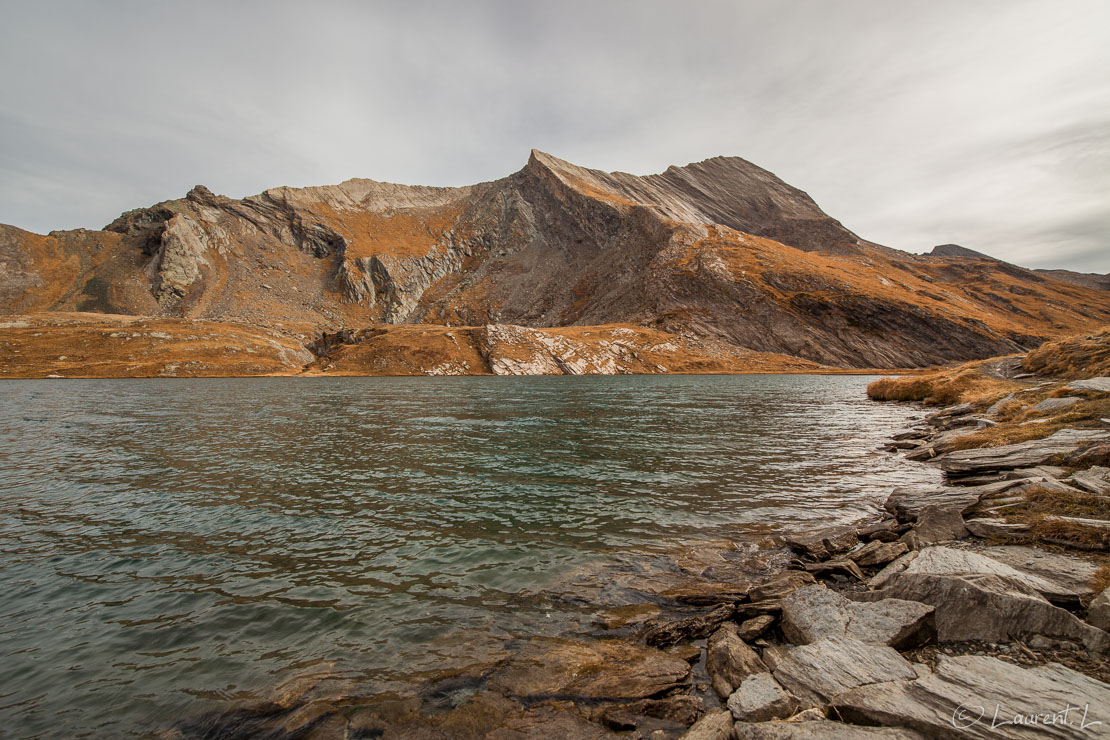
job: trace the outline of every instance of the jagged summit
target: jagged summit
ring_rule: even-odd
[[[10,314],[77,311],[165,318],[205,319],[274,328],[296,326],[303,335],[398,323],[462,326],[513,324],[534,327],[631,325],[752,351],[783,354],[837,366],[906,367],[999,354],[1037,344],[1045,338],[1110,321],[1108,293],[1060,281],[998,262],[941,254],[925,258],[867,243],[827,214],[803,191],[740,157],[716,157],[646,176],[589,169],[534,149],[523,168],[498,180],[459,187],[404,185],[359,178],[328,186],[272,188],[241,200],[219,195],[199,185],[182,198],[127,212],[100,231],[68,231],[42,236],[0,226],[0,310]]]

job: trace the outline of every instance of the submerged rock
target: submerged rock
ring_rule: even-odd
[[[586,643],[552,638],[537,638],[511,657],[487,682],[490,689],[525,699],[556,698],[591,699],[640,699],[655,696],[685,684],[690,674],[690,666],[686,661],[656,649],[622,641],[600,640]]]

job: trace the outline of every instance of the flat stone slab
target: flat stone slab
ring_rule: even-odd
[[[1076,487],[1093,494],[1110,497],[1110,468],[1099,466],[1095,466],[1085,470],[1074,473],[1069,480]]]
[[[935,636],[936,632],[932,607],[918,602],[890,599],[869,603],[852,601],[824,586],[814,585],[799,589],[783,600],[781,629],[788,640],[799,645],[809,644],[828,637],[846,637],[870,644],[886,645],[901,649],[908,649],[923,644]]]
[[[1024,524],[1010,522],[1004,519],[988,517],[978,517],[965,520],[965,525],[972,534],[981,538],[993,540],[1023,540],[1029,537],[1029,526]]]
[[[942,657],[935,671],[917,679],[864,686],[846,691],[832,699],[832,710],[848,721],[913,728],[933,737],[980,738],[984,740],[1046,738],[1064,738],[1068,739],[1105,737],[1110,731],[1110,686],[1058,664],[1024,668],[987,656]],[[1036,723],[1030,715],[1040,715]]]
[[[1110,377],[1098,377],[1089,379],[1072,381],[1065,387],[1074,390],[1079,390],[1103,393],[1110,393]]]
[[[1029,479],[1021,480],[1006,480],[975,486],[924,486],[902,487],[895,489],[885,503],[885,509],[903,522],[914,522],[927,506],[953,507],[965,514],[984,498],[1027,484]]]
[[[1069,407],[1083,400],[1078,397],[1062,397],[1060,398],[1052,398],[1046,399],[1034,405],[1030,411],[1047,411],[1056,410]]]
[[[1105,631],[1110,631],[1110,587],[1104,590],[1092,600],[1088,608],[1087,621],[1094,626]]]
[[[790,649],[778,662],[772,674],[781,686],[799,699],[803,706],[817,706],[825,704],[834,696],[848,689],[875,683],[917,678],[913,666],[891,647],[872,645],[848,638],[833,637]]]
[[[1050,584],[1051,588],[1039,587],[1030,582],[1035,589],[1051,601],[1073,604],[1093,595],[1091,581],[1099,566],[1085,557],[1047,551],[1033,546],[1013,545],[1000,545],[986,548],[982,554],[996,561]]]
[[[1025,467],[1032,467],[1048,463],[1054,458],[1073,452],[1084,444],[1110,439],[1110,433],[1099,430],[1062,429],[1047,438],[998,447],[963,450],[947,453],[936,458],[942,469],[951,476],[969,475]]]
[[[685,684],[690,674],[690,665],[681,659],[658,650],[633,643],[611,640],[592,641],[587,643],[553,638],[536,638],[511,657],[489,680],[489,688],[505,694],[528,699],[553,698],[594,699],[639,699],[653,696]]]
[[[938,641],[957,642],[976,640],[996,643],[1030,639],[1039,636],[1075,643],[1099,654],[1110,654],[1110,634],[1089,625],[1065,609],[1052,605],[1038,593],[1022,583],[999,575],[968,573],[949,575],[939,575],[927,573],[898,573],[891,578],[885,588],[874,592],[854,594],[854,598],[867,601],[893,598],[917,601],[934,606]]]
[[[733,736],[736,740],[925,740],[927,736],[907,728],[870,727],[851,725],[830,720],[812,720],[799,722],[781,721],[754,723],[739,722],[734,725]]]
[[[789,717],[794,714],[798,707],[798,700],[782,688],[769,672],[765,672],[751,675],[745,678],[738,689],[728,698],[727,706],[736,720],[750,722],[762,722]]]
[[[968,574],[991,574],[1010,578],[1023,584],[1049,599],[1068,602],[1090,593],[1089,585],[1077,582],[1079,575],[1069,579],[1050,577],[1055,572],[1050,568],[1058,566],[1069,572],[1093,575],[1093,566],[1083,566],[1084,561],[1074,558],[1048,559],[1047,553],[1041,558],[1034,557],[1034,548],[1009,549],[1005,546],[991,549],[987,552],[999,554],[998,558],[972,551],[940,546],[932,546],[905,555],[892,562],[869,581],[871,588],[883,588],[898,573],[949,575]],[[1042,559],[1045,564],[1037,565]],[[1029,562],[1033,565],[1020,565]]]

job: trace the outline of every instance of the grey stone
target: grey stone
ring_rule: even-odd
[[[1026,480],[1005,480],[976,486],[916,486],[896,488],[885,502],[885,508],[901,521],[910,522],[916,521],[921,511],[929,505],[956,507],[961,513],[967,513],[983,498],[1012,489],[1027,482]]]
[[[1110,632],[1110,588],[1104,590],[1092,600],[1088,608],[1087,617],[1087,621],[1091,624],[1100,629]]]
[[[1024,668],[987,656],[942,657],[935,671],[919,679],[869,685],[849,690],[833,698],[831,710],[847,721],[912,728],[933,737],[978,738],[985,740],[1043,738],[1079,738],[1104,736],[1110,724],[1110,686],[1058,664]],[[1014,716],[1062,712],[1070,706],[1067,715],[1056,715],[1056,722],[1014,722]]]
[[[756,723],[735,723],[733,737],[737,740],[925,740],[926,736],[907,728],[867,727],[846,724],[824,719],[797,722],[787,721]]]
[[[1036,547],[1021,545],[1000,545],[987,548],[981,552],[993,560],[1015,569],[1024,575],[1033,576],[1048,584],[1047,588],[1041,583],[1030,581],[1029,585],[1051,601],[1071,605],[1077,605],[1094,594],[1091,582],[1098,568],[1097,564],[1086,558],[1069,554],[1046,551]]]
[[[934,606],[937,637],[940,642],[979,640],[998,643],[1040,635],[1082,643],[1089,650],[1100,653],[1110,652],[1110,635],[1085,623],[1066,610],[1051,604],[1038,593],[1022,583],[999,575],[967,573],[954,575],[939,575],[927,573],[900,573],[893,576],[886,587],[878,591],[853,595],[861,600],[876,600],[893,598],[917,601]]]
[[[774,678],[806,707],[825,704],[834,696],[848,689],[873,683],[916,678],[916,674],[910,663],[891,647],[877,645],[870,645],[849,638],[833,637],[791,649],[781,660],[773,672]]]
[[[732,737],[733,723],[733,717],[727,709],[722,711],[711,712],[702,717],[681,736],[681,740],[728,740]]]
[[[758,654],[739,637],[737,625],[730,623],[724,625],[709,638],[707,648],[706,667],[715,691],[722,700],[728,697],[739,687],[744,678],[755,673],[766,672],[767,667]]]
[[[736,691],[728,698],[727,705],[735,720],[750,722],[762,722],[789,717],[798,709],[798,702],[796,698],[784,690],[769,672],[764,672],[747,676]]]
[[[1005,561],[981,553],[942,546],[932,546],[918,552],[910,553],[894,561],[870,579],[869,584],[872,588],[882,588],[898,573],[924,573],[940,575],[975,574],[992,574],[1006,577],[1020,582],[1049,599],[1067,602],[1090,592],[1086,585],[1064,580],[1051,580],[1041,573],[1033,572],[1039,559],[1023,552],[1016,557],[1004,548],[992,548],[986,552],[998,552]],[[1029,566],[1015,567],[1017,562],[1031,562]],[[1079,568],[1077,564],[1068,561],[1068,568]],[[1057,561],[1057,567],[1064,567],[1063,561]],[[1093,575],[1093,567],[1087,572]]]
[[[1077,397],[1064,397],[1060,398],[1052,398],[1046,399],[1034,405],[1030,411],[1048,411],[1066,408],[1082,400]]]
[[[1067,387],[1073,390],[1079,390],[1090,391],[1100,393],[1110,393],[1110,377],[1097,377],[1090,379],[1071,381]]]
[[[826,637],[846,637],[870,644],[888,645],[900,649],[908,649],[928,642],[936,633],[932,607],[917,602],[892,599],[868,603],[854,602],[823,586],[815,585],[799,589],[783,600],[781,629],[786,638],[796,644],[809,644]]]
[[[848,576],[857,580],[864,580],[865,576],[856,563],[852,559],[845,558],[805,564],[805,571],[818,575],[827,573],[832,574],[840,574]]]
[[[1046,438],[997,447],[964,450],[948,453],[937,458],[943,470],[950,476],[971,475],[979,473],[1040,465],[1047,463],[1060,456],[1074,452],[1085,444],[1110,439],[1110,432],[1094,430],[1063,429]]]
[[[1087,492],[1101,496],[1110,496],[1110,468],[1099,466],[1094,466],[1086,470],[1077,472],[1071,476],[1070,481],[1077,487]]]
[[[929,505],[921,511],[914,529],[919,545],[924,545],[950,541],[966,537],[968,533],[961,511],[957,507]]]
[[[1029,525],[1009,522],[1003,519],[986,517],[977,517],[965,520],[965,526],[971,534],[984,539],[1001,540],[1023,540],[1029,537]]]

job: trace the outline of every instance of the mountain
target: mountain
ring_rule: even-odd
[[[1057,336],[1110,322],[1108,292],[1036,273],[956,247],[917,256],[865,241],[823,212],[808,195],[744,159],[723,156],[645,176],[589,170],[534,150],[523,170],[497,181],[456,188],[408,186],[358,179],[326,187],[276,188],[240,200],[216,195],[199,185],[182,198],[125,213],[100,231],[78,230],[39,235],[0,225],[0,311],[27,325],[71,326],[107,315],[234,324],[293,338],[305,348],[324,345],[322,334],[346,336],[349,349],[373,336],[377,352],[400,352],[404,342],[381,343],[381,336],[409,324],[475,328],[499,325],[547,329],[620,325],[639,334],[678,338],[699,357],[774,355],[837,367],[909,367],[1016,352]],[[80,316],[68,322],[41,318],[55,312]]]

